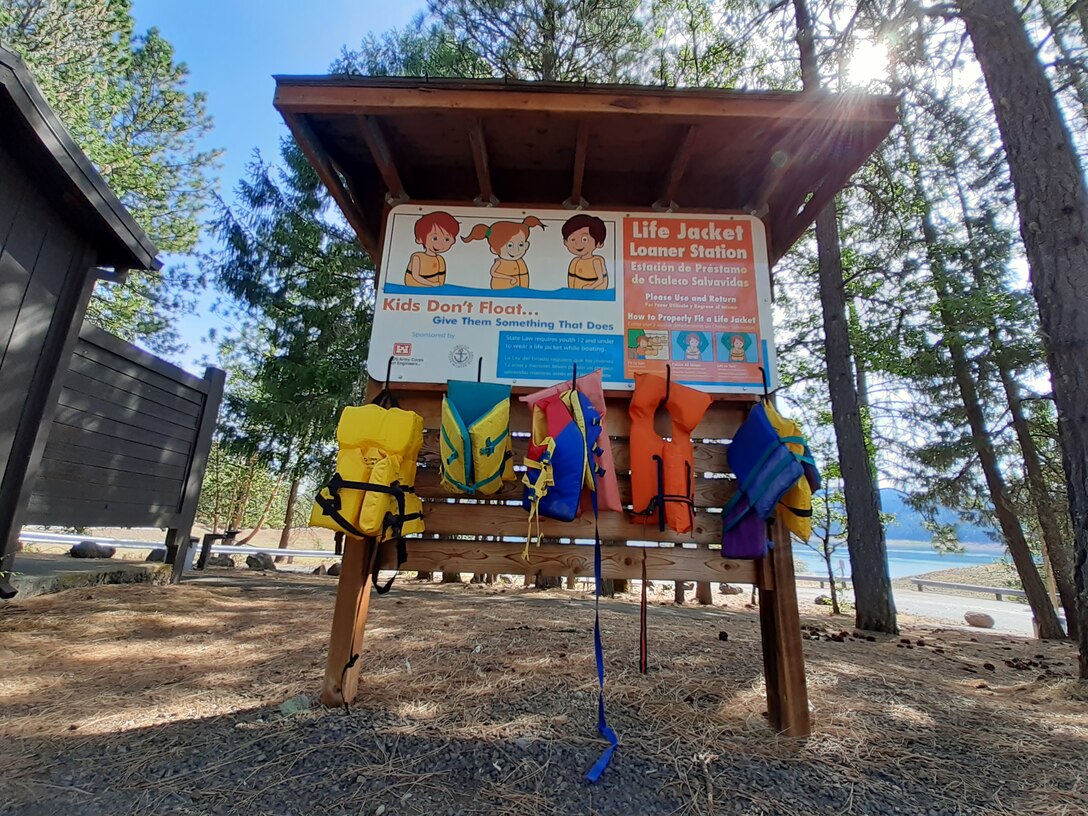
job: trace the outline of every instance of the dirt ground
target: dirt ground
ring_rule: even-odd
[[[361,696],[349,712],[317,706],[335,586],[332,578],[236,574],[170,587],[122,586],[75,590],[0,606],[0,774],[7,784],[5,814],[571,814],[1080,814],[1088,812],[1088,690],[1073,680],[1077,659],[1072,645],[929,627],[907,620],[902,636],[854,637],[848,618],[830,619],[822,608],[806,608],[805,650],[815,734],[803,743],[781,739],[765,720],[757,614],[745,596],[715,596],[715,607],[673,606],[662,593],[650,613],[650,674],[637,673],[638,608],[634,598],[601,602],[608,670],[607,714],[623,743],[600,783],[591,787],[581,778],[603,748],[596,732],[596,681],[592,652],[593,600],[586,594],[501,587],[423,585],[402,579],[391,594],[373,600],[362,658]],[[304,710],[288,715],[280,707],[290,699]]]

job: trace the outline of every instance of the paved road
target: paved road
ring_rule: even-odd
[[[995,627],[990,631],[1033,637],[1032,616],[1029,607],[1023,603],[940,594],[927,588],[925,592],[895,588],[894,594],[897,610],[903,613],[926,617],[968,629],[963,617],[966,611],[984,612],[994,617]],[[827,589],[822,590],[813,585],[803,583],[798,586],[798,597],[810,600],[821,594],[827,594]]]

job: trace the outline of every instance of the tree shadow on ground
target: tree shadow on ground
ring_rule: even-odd
[[[401,584],[391,595],[374,599],[363,651],[360,699],[349,711],[316,707],[288,717],[278,711],[282,701],[320,688],[334,582],[236,577],[230,586],[105,587],[36,599],[0,610],[5,639],[0,659],[0,768],[13,793],[4,810],[13,814],[260,813],[477,814],[1038,813],[1085,812],[1088,801],[1079,789],[1088,725],[1080,693],[1066,677],[1075,654],[1068,645],[931,630],[869,641],[810,620],[806,646],[815,735],[802,743],[778,738],[765,722],[757,614],[747,609],[655,607],[651,612],[651,673],[637,674],[638,606],[618,600],[601,604],[608,666],[608,715],[623,744],[599,785],[589,786],[582,777],[604,747],[596,732],[596,679],[592,654],[592,600],[567,593]]]

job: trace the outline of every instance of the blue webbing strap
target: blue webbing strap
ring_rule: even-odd
[[[592,506],[595,518],[595,551],[594,556],[595,602],[594,648],[599,686],[598,709],[598,732],[611,743],[595,764],[586,774],[586,779],[591,783],[597,782],[609,763],[619,743],[618,737],[606,721],[604,693],[604,663],[599,614],[599,603],[602,592],[602,555],[598,521],[598,507],[597,494],[595,489],[592,495]]]

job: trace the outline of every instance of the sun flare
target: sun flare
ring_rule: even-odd
[[[888,63],[888,53],[887,48],[882,42],[860,41],[855,46],[848,67],[848,79],[851,84],[862,85],[886,78]]]

